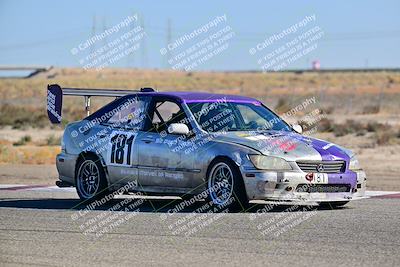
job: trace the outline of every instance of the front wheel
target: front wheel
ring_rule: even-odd
[[[247,209],[249,203],[240,171],[236,165],[229,160],[225,159],[219,159],[211,165],[207,174],[207,192],[208,200],[217,208],[221,211],[228,208],[228,211],[236,210],[235,211],[241,210],[242,211]]]

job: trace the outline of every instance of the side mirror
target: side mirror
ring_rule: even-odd
[[[188,126],[182,123],[173,123],[169,125],[168,129],[168,133],[172,134],[187,135],[189,133],[189,129]]]
[[[303,130],[301,125],[297,124],[293,124],[295,125],[292,125],[293,130],[300,134],[302,134]]]

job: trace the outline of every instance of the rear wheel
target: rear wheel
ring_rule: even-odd
[[[79,196],[81,200],[92,200],[100,198],[107,193],[107,184],[104,170],[102,166],[97,158],[93,156],[88,156],[79,160],[77,165],[75,179],[76,189]]]
[[[207,177],[208,200],[220,211],[229,208],[229,211],[235,210],[235,211],[248,209],[248,202],[249,204],[241,174],[237,166],[227,159],[219,159],[210,166]]]

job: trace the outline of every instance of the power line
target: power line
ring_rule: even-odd
[[[320,42],[353,41],[361,40],[382,39],[400,38],[400,30],[392,30],[390,31],[353,32],[333,33],[325,32],[324,38],[320,39]],[[49,38],[31,42],[17,43],[0,46],[0,50],[15,50],[36,47],[44,45],[48,45],[52,42],[57,42],[61,40],[65,40],[66,37],[72,37],[87,33],[89,31],[80,29],[72,30],[65,33],[56,33],[57,37]],[[238,43],[252,43],[261,42],[267,37],[278,33],[274,33],[236,32],[236,36],[230,41]],[[161,37],[165,36],[167,39],[172,40],[173,35],[168,22],[166,28],[146,25],[146,34]],[[193,29],[184,31],[181,29],[174,27],[174,35],[179,36],[193,31]],[[93,37],[96,33],[96,17],[94,14],[91,30],[91,36]],[[147,55],[143,56],[142,63],[146,60]],[[143,17],[141,20],[142,27],[144,28]],[[145,43],[143,40],[144,51],[146,50]],[[283,42],[285,40],[280,40],[275,43]]]

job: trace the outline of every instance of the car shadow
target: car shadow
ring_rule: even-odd
[[[83,203],[78,199],[55,199],[51,198],[31,199],[8,199],[4,198],[0,200],[0,207],[26,209],[64,210],[86,210],[109,211],[115,211],[153,213],[190,213],[194,212],[201,213],[213,212],[224,211],[227,207],[221,207],[220,210],[215,210],[207,205],[206,201],[199,201],[192,203],[186,202],[180,199],[172,199],[130,198],[121,198],[109,200],[102,204],[88,203]],[[329,207],[320,207],[316,206],[312,207],[291,205],[261,204],[250,204],[249,209],[244,209],[228,210],[229,213],[235,213],[286,212],[306,211],[321,210],[319,211],[333,210]],[[337,207],[336,209],[345,209],[348,207]]]

